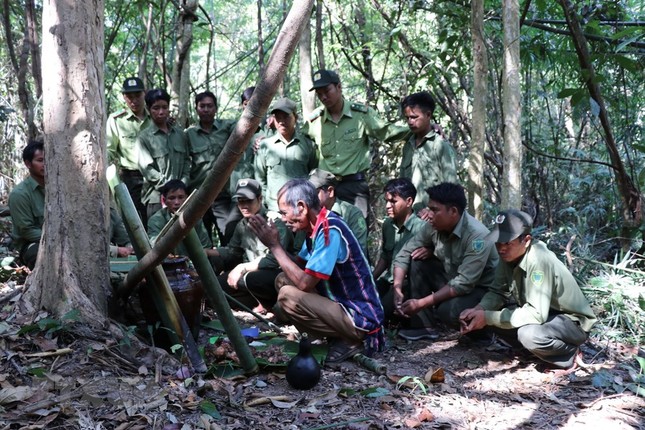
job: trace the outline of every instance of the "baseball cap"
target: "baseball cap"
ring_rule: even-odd
[[[524,212],[512,209],[500,212],[495,218],[494,221],[495,226],[492,231],[487,235],[486,239],[499,243],[507,243],[525,234],[530,234],[532,230],[533,220],[531,216]]]
[[[340,79],[337,73],[333,71],[329,70],[322,69],[315,72],[312,77],[313,82],[313,86],[310,91],[316,90],[315,89],[324,87],[330,84],[340,83]]]
[[[309,174],[309,181],[313,184],[315,188],[318,188],[330,186],[337,186],[338,182],[335,175],[330,172],[318,168],[314,168]]]
[[[122,93],[127,93],[144,91],[144,86],[143,82],[140,78],[136,77],[130,77],[125,80],[123,84]]]
[[[271,107],[270,113],[274,113],[276,111],[280,111],[284,112],[288,114],[295,114],[297,111],[297,103],[288,98],[284,97],[276,100]]]
[[[235,193],[233,196],[234,199],[238,199],[241,198],[251,200],[258,198],[262,193],[261,189],[261,185],[258,181],[248,178],[238,180],[236,187]]]

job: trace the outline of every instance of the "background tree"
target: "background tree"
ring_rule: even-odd
[[[44,93],[44,114],[46,177],[46,214],[37,266],[29,280],[24,299],[36,310],[43,308],[60,317],[73,309],[79,310],[83,321],[92,326],[98,326],[105,322],[109,289],[108,241],[93,240],[89,238],[107,237],[109,214],[104,162],[106,156],[105,143],[103,99],[103,0],[72,2],[60,0],[49,0],[43,3],[43,63],[47,68],[47,73],[43,73]]]

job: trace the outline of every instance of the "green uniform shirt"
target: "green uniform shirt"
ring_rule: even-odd
[[[351,103],[344,99],[342,115],[338,123],[334,122],[326,109],[321,107],[314,111],[303,129],[303,133],[307,134],[317,145],[319,152],[319,167],[336,175],[348,175],[369,170],[371,160],[369,142],[370,137],[382,141],[390,142],[405,139],[410,130],[406,127],[392,125],[380,119],[375,110],[362,104]]]
[[[412,237],[426,225],[427,223],[412,213],[399,229],[391,218],[387,217],[384,221],[382,228],[382,248],[380,257],[390,266],[384,276],[390,284],[393,282],[393,259],[408,241]]]
[[[367,224],[360,209],[347,202],[337,199],[336,200],[331,210],[342,217],[356,238],[365,256],[368,257],[368,242],[367,244],[368,234]]]
[[[489,230],[481,223],[465,211],[460,220],[451,233],[441,233],[436,231],[429,222],[404,245],[400,252],[395,257],[394,266],[403,268],[407,272],[410,262],[410,253],[420,247],[430,247],[435,257],[443,263],[444,270],[449,280],[447,284],[456,291],[458,295],[465,295],[471,292],[476,286],[488,288],[493,284],[498,259],[498,255],[493,242],[483,239],[489,234]]]
[[[21,252],[26,246],[32,243],[38,243],[42,235],[42,227],[44,222],[45,204],[45,189],[32,177],[30,176],[14,187],[9,196],[9,205],[12,222],[12,227],[13,245],[15,249]]]
[[[153,245],[158,236],[166,224],[171,220],[172,216],[167,207],[164,207],[151,216],[148,221],[148,235]],[[194,229],[198,236],[203,248],[207,249],[212,248],[212,243],[201,220],[199,220],[197,224],[195,224]],[[188,256],[188,252],[182,241],[173,251],[174,255]]]
[[[115,258],[118,257],[118,247],[130,246],[130,239],[127,233],[127,231],[121,217],[119,216],[118,212],[114,207],[110,207],[110,224],[109,228],[110,246],[109,253],[111,258]]]
[[[144,178],[141,201],[146,204],[155,204],[160,202],[160,190],[165,183],[171,179],[179,179],[188,184],[191,165],[187,138],[182,130],[174,126],[170,127],[168,134],[159,129],[154,123],[142,131],[137,140],[137,146],[139,153],[138,164]]]
[[[260,182],[268,209],[274,211],[278,211],[277,194],[280,188],[289,180],[295,178],[306,178],[309,172],[317,166],[318,162],[316,149],[310,139],[297,132],[289,143],[279,133],[261,141],[259,149],[255,157],[255,179]]]
[[[122,110],[113,114],[108,118],[106,126],[106,133],[108,158],[111,163],[115,163],[128,170],[139,170],[138,161],[138,152],[136,148],[136,143],[139,133],[151,124],[150,116],[147,113],[143,121],[129,110]]]
[[[519,264],[500,262],[497,270],[494,284],[486,295],[481,300],[480,304],[486,311],[486,324],[508,329],[515,328],[530,324],[542,324],[546,322],[550,313],[563,314],[574,321],[578,321],[585,332],[589,332],[597,319],[573,276],[562,262],[541,241],[534,239]],[[517,303],[517,309],[503,308],[511,294]]]
[[[279,268],[279,264],[268,248],[262,243],[248,226],[248,218],[243,218],[236,226],[233,236],[227,245],[223,247],[218,247],[217,249],[225,263],[225,267],[232,267],[243,262],[251,262],[261,258],[257,269],[275,269]],[[293,234],[280,219],[275,219],[274,222],[278,230],[281,245],[288,253],[292,253],[293,249]],[[259,214],[266,218],[267,216],[266,212],[263,208]]]
[[[190,156],[192,160],[192,165],[190,173],[190,182],[188,185],[191,190],[199,187],[204,180],[219,156],[235,126],[235,121],[225,120],[215,120],[210,132],[205,130],[198,124],[194,125],[185,130],[188,140]],[[224,186],[223,190],[228,192],[230,186],[228,183]]]
[[[454,150],[450,144],[433,131],[430,131],[417,148],[414,134],[408,139],[403,148],[399,177],[410,179],[417,190],[417,194],[414,203],[419,205],[427,206],[428,200],[426,189],[444,182],[458,183]]]

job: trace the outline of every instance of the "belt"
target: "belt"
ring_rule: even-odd
[[[336,178],[338,182],[349,182],[356,181],[354,182],[365,181],[366,179],[366,174],[363,172],[358,172],[358,173],[347,175],[336,175]]]
[[[142,173],[138,170],[133,170],[121,168],[120,170],[120,174],[126,176],[142,176]]]

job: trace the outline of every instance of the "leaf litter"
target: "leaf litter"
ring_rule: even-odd
[[[0,364],[0,425],[2,429],[200,429],[387,429],[430,428],[481,429],[606,427],[611,428],[640,428],[645,421],[645,400],[636,394],[642,374],[632,356],[634,349],[619,344],[611,345],[592,338],[583,348],[584,357],[592,366],[563,377],[554,377],[540,371],[538,362],[525,354],[515,354],[504,348],[491,348],[447,332],[437,341],[408,342],[390,335],[388,349],[374,358],[388,367],[385,375],[378,375],[349,360],[334,368],[324,367],[320,384],[308,391],[293,390],[286,382],[284,372],[287,362],[297,349],[295,328],[289,326],[282,337],[261,333],[252,348],[262,370],[256,375],[244,376],[237,365],[237,355],[220,331],[209,327],[202,328],[199,341],[210,369],[204,376],[192,373],[189,364],[163,350],[132,338],[127,342],[115,336],[119,329],[96,333],[90,339],[83,330],[75,331],[75,321],[65,321],[63,328],[43,313],[40,328],[17,333],[25,326],[18,323],[10,306],[5,306],[0,314],[3,321],[0,342],[3,360]],[[235,312],[241,327],[252,327],[256,323],[250,314]],[[316,359],[324,358],[324,345],[314,345]]]

